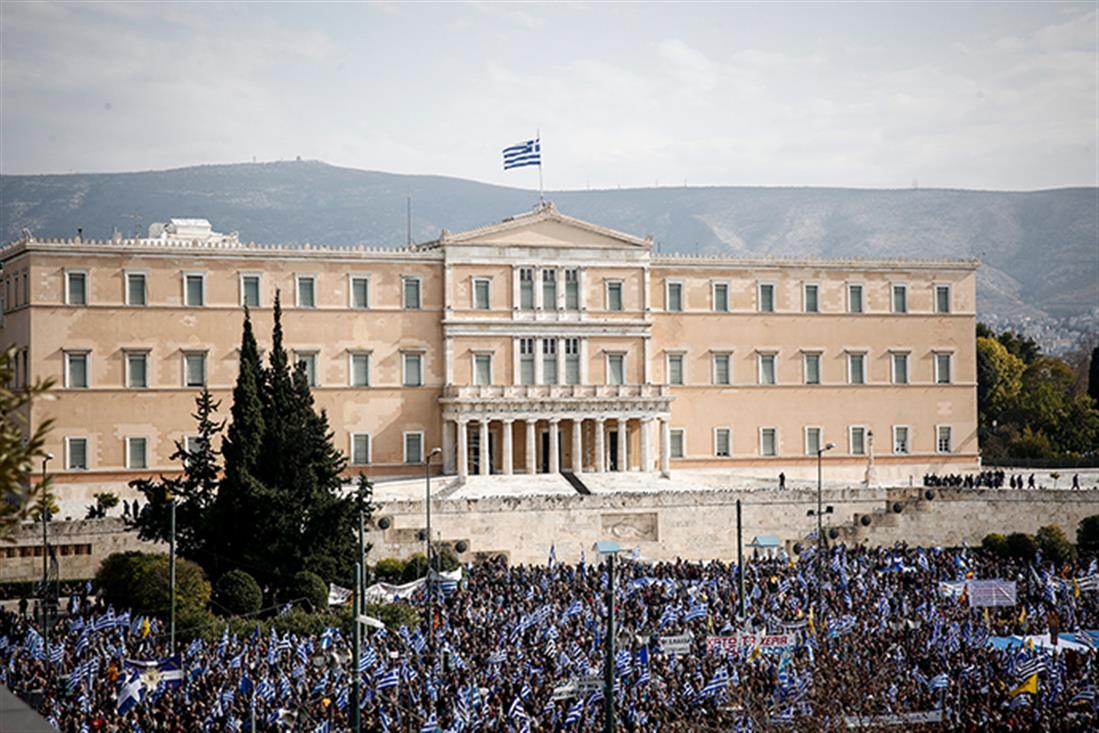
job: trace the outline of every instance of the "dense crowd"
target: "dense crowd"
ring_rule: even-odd
[[[1046,489],[1046,485],[1037,480],[1034,472],[1026,476],[1013,474],[1009,476],[1002,470],[988,470],[973,474],[949,474],[945,475],[931,474],[925,474],[923,478],[924,487],[967,488],[990,488],[999,489],[1005,487],[1005,479],[1008,486],[1013,489]],[[1079,474],[1074,473],[1067,482],[1071,488],[1077,490],[1081,489]]]
[[[787,730],[814,731],[846,729],[845,716],[866,716],[864,729],[886,728],[885,715],[941,714],[942,723],[905,723],[907,729],[978,731],[1084,731],[1099,727],[1095,696],[1099,672],[1091,629],[1099,629],[1099,579],[1094,558],[1060,567],[1044,562],[1024,564],[971,550],[842,548],[827,549],[808,548],[796,562],[771,558],[749,562],[744,573],[746,617],[740,617],[737,567],[720,561],[648,563],[623,556],[615,566],[616,712],[620,729],[628,731]],[[603,672],[607,574],[602,564],[513,566],[494,561],[467,567],[459,588],[441,597],[428,620],[424,593],[411,598],[424,612],[420,627],[369,631],[362,647],[362,729],[366,731],[600,731],[604,714],[601,690],[554,694],[555,687]],[[93,603],[79,606],[52,631],[49,656],[31,618],[8,612],[0,616],[0,678],[62,731],[248,731],[307,731],[349,730],[351,640],[333,627],[314,637],[253,633],[182,642],[176,659],[169,656],[163,627]],[[965,579],[1004,579],[1016,582],[1015,606],[971,609]],[[1054,651],[1030,644],[996,649],[990,636],[1075,633]],[[708,651],[707,638],[744,633],[781,635],[771,646],[760,636],[719,652]],[[692,633],[688,654],[674,656],[660,638]],[[138,671],[127,660],[165,661]]]

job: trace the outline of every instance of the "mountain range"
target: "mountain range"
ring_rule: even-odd
[[[1000,322],[1099,315],[1099,188],[1072,188],[1025,192],[924,189],[883,190],[830,188],[683,187],[546,192],[563,213],[638,235],[653,234],[659,252],[768,256],[978,258],[978,315]],[[439,176],[405,175],[338,167],[314,161],[286,162],[216,165],[131,173],[0,176],[0,238],[12,242],[26,228],[37,237],[73,237],[79,227],[88,238],[109,238],[116,228],[126,235],[172,217],[208,218],[217,231],[238,231],[243,242],[405,245],[407,200],[412,197],[412,240],[435,239],[443,227],[457,232],[530,210],[537,202],[537,192]]]

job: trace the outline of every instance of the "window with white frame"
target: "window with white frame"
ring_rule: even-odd
[[[806,455],[815,455],[820,451],[822,444],[821,438],[822,432],[820,427],[810,426],[805,428],[805,449]]]
[[[543,339],[542,344],[543,378],[543,384],[554,385],[558,383],[557,364],[557,339]]]
[[[492,385],[492,356],[488,353],[474,353],[473,358],[474,384],[480,386]]]
[[[861,313],[864,311],[863,296],[863,284],[849,283],[847,286],[847,311],[850,313]]]
[[[581,381],[580,358],[580,341],[577,337],[564,339],[565,359],[565,384],[572,385],[579,385]]]
[[[804,383],[808,385],[819,385],[821,380],[820,373],[820,364],[821,354],[817,352],[805,352],[803,355],[803,375]]]
[[[612,385],[623,385],[625,382],[625,355],[620,353],[612,353],[607,355],[607,384]]]
[[[575,269],[565,270],[565,310],[577,311],[580,310],[579,270]]]
[[[729,312],[729,287],[728,283],[720,282],[713,284],[712,289],[713,310],[716,312]]]
[[[403,363],[403,378],[402,382],[404,387],[416,387],[423,386],[423,353],[404,353],[402,361]]]
[[[714,433],[714,455],[717,457],[729,457],[731,452],[731,432],[729,428],[715,428]]]
[[[366,387],[370,386],[370,354],[367,352],[353,352],[349,354],[349,361],[350,387]]]
[[[128,437],[126,440],[126,454],[127,468],[132,469],[143,469],[148,468],[147,439],[143,437]]]
[[[86,438],[80,437],[67,437],[65,440],[66,454],[66,470],[88,470],[88,442]]]
[[[936,447],[937,453],[948,453],[952,452],[952,430],[951,426],[937,426],[936,432],[937,432]]]
[[[772,385],[776,384],[776,366],[777,358],[776,354],[770,353],[760,353],[758,356],[758,374],[759,384],[764,385]]]
[[[84,389],[89,387],[89,370],[90,354],[86,351],[65,351],[65,387],[72,389]]]
[[[184,387],[202,387],[206,385],[207,377],[207,354],[204,352],[185,352],[183,355],[184,379]]]
[[[143,389],[148,387],[148,351],[125,351],[126,387],[133,389]]]
[[[619,280],[608,280],[606,283],[606,302],[607,310],[612,311],[623,311],[623,282]]]
[[[350,307],[354,309],[365,309],[369,308],[369,299],[370,281],[369,277],[363,276],[350,276]]]
[[[935,312],[941,314],[947,314],[951,312],[951,290],[949,285],[940,284],[935,286]]]
[[[423,462],[423,432],[406,432],[404,435],[404,462],[407,464],[418,464]]]
[[[667,383],[671,385],[683,385],[685,381],[684,374],[684,354],[680,353],[669,353],[667,356]]]
[[[87,282],[88,276],[85,271],[71,271],[66,271],[66,304],[71,305],[87,305]],[[16,289],[18,292],[18,278],[16,281]]]
[[[490,291],[491,281],[487,278],[473,278],[473,308],[479,310],[489,310],[491,306],[490,297]]]
[[[318,354],[314,351],[295,351],[295,367],[300,367],[304,372],[307,382],[310,387],[317,387],[317,368]]]
[[[907,313],[907,286],[903,284],[893,284],[891,288],[892,296],[891,300],[892,306],[892,312],[900,314]]]
[[[683,302],[683,286],[682,282],[666,281],[666,310],[672,312],[678,312],[683,311],[684,307]]]
[[[777,429],[770,427],[765,427],[760,429],[760,454],[763,456],[775,456],[777,451]]]
[[[534,285],[533,280],[535,271],[531,268],[522,268],[519,272],[519,308],[522,310],[534,310]]]
[[[815,284],[805,284],[803,290],[803,298],[804,312],[809,313],[815,313],[819,312],[819,285]]]
[[[866,428],[862,426],[851,426],[849,429],[849,453],[852,455],[864,455],[866,452]]]
[[[189,307],[201,307],[205,305],[205,275],[201,273],[188,273],[184,275],[184,304]]]
[[[892,383],[900,385],[909,384],[908,364],[909,360],[909,352],[893,351],[891,354]]]
[[[350,465],[360,466],[369,465],[371,461],[370,446],[370,435],[367,433],[350,433]]]
[[[142,272],[127,272],[125,276],[126,286],[126,304],[129,306],[147,306],[147,281],[146,274]]]
[[[865,366],[865,353],[855,352],[850,352],[847,354],[848,360],[848,383],[852,385],[861,385],[866,383]]]
[[[685,455],[685,431],[682,429],[672,429],[669,431],[670,443],[670,458],[683,458]]]
[[[316,285],[315,276],[311,275],[296,275],[297,308],[316,308]]]
[[[935,380],[936,384],[950,384],[952,380],[952,354],[948,352],[935,352]]]
[[[542,272],[542,308],[545,310],[556,310],[557,306],[557,271],[554,269],[544,269]]]
[[[910,451],[910,430],[908,426],[893,426],[893,453],[898,454],[908,454]]]
[[[421,278],[408,276],[402,278],[403,298],[403,308],[416,310],[422,308],[421,297]]]
[[[535,366],[535,340],[532,338],[521,338],[519,341],[519,349],[520,353],[519,358],[520,369],[519,380],[521,385],[534,385],[536,373]]]
[[[759,312],[774,312],[775,308],[775,286],[770,283],[760,283],[758,286],[758,308]]]
[[[242,273],[240,276],[240,289],[241,305],[250,308],[257,308],[261,307],[261,275],[256,273]]]
[[[727,385],[731,384],[731,355],[728,353],[719,353],[713,353],[713,383],[716,385]]]

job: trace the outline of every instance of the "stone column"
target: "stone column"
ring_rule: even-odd
[[[594,427],[595,433],[594,452],[595,450],[595,472],[602,473],[606,471],[605,440],[605,418],[596,418]]]
[[[583,419],[574,419],[572,422],[572,437],[573,471],[576,475],[582,473],[583,469],[582,440]]]
[[[554,418],[549,421],[549,445],[548,472],[552,474],[558,473],[560,469],[560,464],[558,446],[559,422],[558,418]]]
[[[532,419],[527,419],[525,436],[526,444],[526,470],[529,475],[533,475],[537,473],[536,434],[536,420]]]
[[[468,423],[465,419],[461,419],[456,422],[457,428],[457,470],[459,481],[465,481],[468,475]]]
[[[660,418],[661,440],[660,469],[661,476],[665,478],[670,478],[671,439],[670,430],[670,422],[669,418]]]
[[[645,417],[640,420],[640,462],[639,469],[643,472],[650,472],[652,468],[651,429],[651,418]]]
[[[483,418],[480,422],[479,469],[479,475],[490,475],[489,429],[489,421]]]
[[[502,423],[502,473],[510,476],[513,472],[513,430],[514,420],[510,419],[505,419]]]
[[[445,474],[451,474],[456,471],[455,462],[455,448],[454,443],[455,437],[452,425],[453,421],[444,419],[442,427],[443,470]]]
[[[622,472],[627,471],[627,430],[628,418],[621,417],[617,419],[617,442],[618,464],[617,471]]]

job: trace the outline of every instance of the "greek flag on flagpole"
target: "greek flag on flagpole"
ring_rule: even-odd
[[[532,165],[541,165],[540,148],[540,139],[533,139],[513,145],[503,150],[503,158],[504,170],[508,170],[513,168]]]

